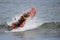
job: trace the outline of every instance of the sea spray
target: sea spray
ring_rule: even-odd
[[[25,23],[23,28],[20,28],[20,27],[16,29],[13,29],[12,31],[26,31],[26,30],[31,30],[31,29],[34,29],[38,27],[38,25],[40,25],[40,24],[36,23],[37,19],[36,19],[38,17],[34,16],[33,14],[35,14],[36,11],[35,11],[35,9],[30,9],[29,11],[24,11],[24,13],[30,12],[30,16],[26,20],[25,24]],[[21,15],[16,15],[14,18],[13,17],[11,22],[7,22],[8,25],[10,25],[11,27],[12,23],[15,23],[18,22],[18,19],[20,19],[21,15],[23,15],[22,13]],[[33,13],[33,14],[32,13]]]
[[[16,29],[11,30],[11,32],[18,32],[23,31],[30,30],[40,27],[37,25],[41,25],[42,23],[41,24],[37,23],[36,22],[36,17],[35,17],[32,19],[27,20],[23,28],[20,28],[20,27]]]

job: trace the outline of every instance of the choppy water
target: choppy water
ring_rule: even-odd
[[[40,24],[40,23],[44,22],[42,23],[48,22],[45,24],[43,24],[38,28],[34,30],[24,32],[16,33],[8,33],[0,32],[0,40],[60,40],[60,29],[59,31],[60,27],[59,29],[60,25],[59,26],[60,23],[55,23],[57,24],[53,23],[49,24],[49,22],[60,22],[60,0],[0,0],[0,24],[2,24],[3,22],[3,24],[7,22],[7,21],[11,21],[11,18],[15,16],[15,15],[19,15],[24,11],[27,9],[31,8],[32,7],[36,8],[37,12],[36,17],[35,15],[36,19],[35,22]]]

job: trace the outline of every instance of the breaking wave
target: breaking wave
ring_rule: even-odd
[[[32,19],[29,18],[26,22],[23,28],[19,28],[11,30],[12,32],[23,31],[30,30],[34,29],[38,27],[38,25],[41,25],[43,23],[40,24],[36,22],[36,17],[35,17]],[[19,16],[14,16],[16,17],[12,18],[12,21],[6,23],[10,26],[13,22],[17,22],[19,20],[14,20],[14,18],[19,19]]]
[[[31,29],[34,29],[38,27],[38,25],[40,25],[39,23],[37,23],[37,19],[36,19],[37,18],[35,15],[33,18],[31,16],[29,18],[27,18],[26,22],[23,28],[17,28],[17,29],[14,29],[10,31],[26,31],[26,30],[31,30]],[[10,27],[12,23],[17,22],[21,15],[23,15],[21,14],[21,15],[16,15],[15,17],[12,18],[12,21],[9,22],[9,21],[7,23]],[[29,9],[27,11],[24,11],[24,13],[28,12]],[[42,23],[41,24],[42,24]]]

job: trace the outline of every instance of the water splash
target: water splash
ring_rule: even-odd
[[[37,25],[41,25],[42,23],[41,24],[37,23],[36,22],[36,18],[31,19],[33,20],[28,19],[30,20],[27,20],[23,28],[20,28],[14,29],[10,32],[18,32],[23,31],[30,30],[40,27]]]
[[[36,17],[37,19],[36,15],[33,19],[31,16],[28,18],[27,18],[26,22],[23,28],[12,29],[14,30],[11,31],[24,31],[34,29],[38,27],[38,25],[41,25],[35,21],[37,21]],[[14,18],[13,17],[11,22],[7,22],[7,24],[11,26],[12,23],[17,22],[20,17],[22,14],[20,15],[16,15]],[[23,12],[25,13],[29,10],[25,11]],[[41,24],[42,24],[42,23],[41,22]]]

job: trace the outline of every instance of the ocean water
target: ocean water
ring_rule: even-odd
[[[4,29],[0,29],[2,30],[0,33],[0,40],[60,40],[60,0],[0,0],[0,24],[3,24],[1,25],[0,26],[1,28],[2,26],[4,27],[6,26],[3,26],[7,21],[11,21],[14,16],[22,14],[24,11],[28,9],[33,7],[36,8],[36,13],[34,22],[39,24],[44,23],[42,25],[38,25],[39,27],[33,30],[31,30],[23,32],[18,32],[8,33],[4,32],[3,33]]]

